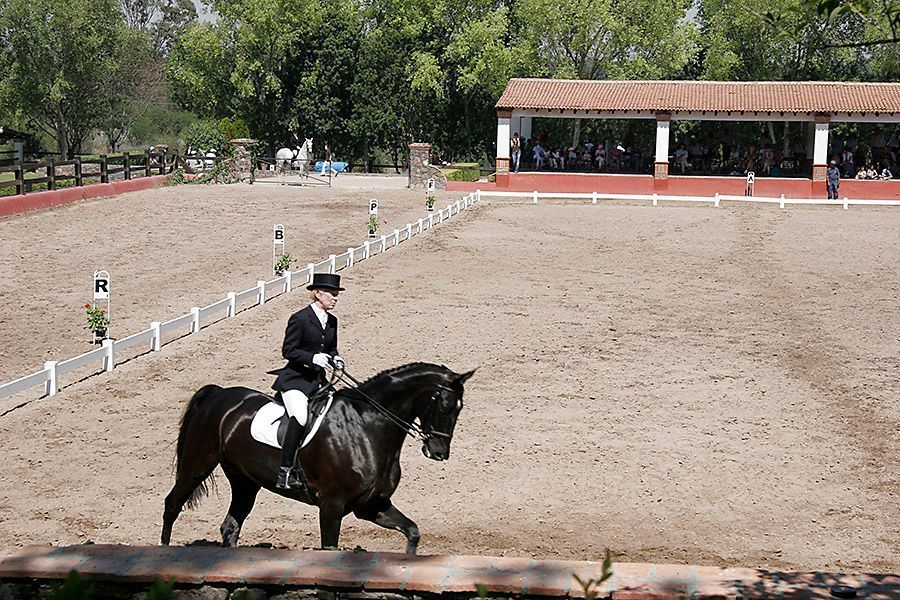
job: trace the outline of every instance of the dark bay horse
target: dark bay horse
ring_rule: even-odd
[[[399,457],[406,434],[416,432],[423,442],[422,452],[430,459],[441,461],[449,457],[451,440],[462,403],[465,382],[475,371],[458,374],[443,366],[413,362],[376,375],[355,389],[338,390],[315,438],[297,454],[308,481],[310,495],[301,490],[279,490],[275,486],[281,451],[252,439],[249,426],[256,412],[272,398],[250,388],[207,385],[197,391],[189,401],[181,420],[176,452],[176,482],[165,500],[161,544],[169,544],[173,524],[183,508],[196,506],[207,491],[206,481],[219,463],[231,485],[232,497],[228,513],[220,529],[224,546],[233,546],[261,488],[319,507],[319,519],[322,548],[337,547],[342,518],[349,514],[406,534],[408,553],[415,554],[420,537],[416,524],[390,503],[401,476]],[[419,423],[411,432],[405,427],[417,418]]]

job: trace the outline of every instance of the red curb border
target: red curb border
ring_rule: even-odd
[[[144,190],[164,185],[171,175],[155,175],[129,180],[125,180],[108,183],[91,184],[86,186],[65,188],[49,191],[35,192],[23,195],[9,196],[0,198],[0,217],[18,214],[100,197],[112,196],[128,192]]]
[[[64,579],[73,568],[88,580],[124,583],[148,583],[160,577],[185,585],[259,585],[407,593],[446,594],[477,593],[480,584],[491,594],[584,598],[585,593],[572,576],[577,573],[582,579],[598,579],[603,567],[599,562],[472,556],[414,556],[390,553],[303,551],[256,548],[222,548],[215,546],[177,547],[151,547],[107,545],[88,545],[67,547],[31,546],[0,561],[0,581]],[[600,595],[614,600],[664,598],[830,598],[831,585],[850,586],[857,589],[857,597],[883,600],[900,597],[900,574],[851,575],[838,573],[770,571],[754,569],[636,563],[613,564],[613,577],[600,588]]]

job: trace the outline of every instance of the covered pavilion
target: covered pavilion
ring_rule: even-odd
[[[808,178],[786,183],[787,178],[779,179],[791,194],[813,193],[824,187],[828,158],[830,124],[839,122],[900,123],[900,83],[798,82],[649,81],[571,80],[553,79],[511,79],[496,105],[497,119],[497,187],[515,187],[516,179],[526,174],[510,174],[510,139],[516,131],[523,140],[532,137],[533,118],[596,119],[652,119],[656,121],[655,161],[652,185],[656,190],[670,187],[669,165],[670,123],[676,120],[759,121],[791,121],[805,124],[807,128],[807,147],[813,166]],[[900,181],[886,181],[893,191],[889,195],[900,197]],[[707,179],[732,180],[731,188],[741,180],[734,177],[703,177]],[[567,173],[543,174],[544,177],[574,177]],[[650,180],[650,175],[629,176]],[[883,185],[877,194],[884,196]],[[582,175],[595,178],[603,175]]]

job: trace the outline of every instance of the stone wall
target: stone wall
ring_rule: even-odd
[[[409,145],[410,150],[409,171],[409,180],[408,187],[412,189],[427,189],[427,183],[429,179],[434,179],[435,187],[436,190],[446,190],[446,177],[440,169],[430,164],[430,152],[433,145],[425,143],[413,143]]]

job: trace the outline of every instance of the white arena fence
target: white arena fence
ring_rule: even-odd
[[[781,209],[790,204],[807,205],[824,205],[841,206],[846,210],[852,205],[900,206],[900,200],[850,199],[846,197],[836,200],[809,198],[801,199],[787,198],[783,195],[776,197],[721,195],[717,193],[713,196],[688,196],[653,194],[637,194],[587,193],[546,193],[537,191],[522,192],[478,191],[479,197],[497,197],[526,198],[536,203],[541,199],[590,199],[594,205],[600,200],[623,200],[650,201],[655,207],[661,201],[711,203],[718,208],[723,201],[779,204]]]
[[[87,366],[96,365],[90,375],[115,369],[117,354],[132,347],[149,344],[149,351],[158,351],[167,343],[196,332],[212,323],[237,314],[239,305],[250,303],[247,308],[261,305],[273,298],[292,291],[295,286],[304,286],[311,282],[313,273],[334,273],[388,250],[458,214],[478,201],[480,192],[473,192],[459,201],[379,238],[370,239],[360,246],[348,249],[344,254],[332,255],[317,263],[309,263],[306,268],[285,274],[269,281],[261,280],[253,287],[241,292],[229,292],[225,298],[204,307],[193,307],[190,312],[167,321],[150,323],[149,328],[120,339],[106,339],[100,347],[67,360],[45,362],[43,369],[20,378],[0,385],[0,400],[42,384],[46,395],[55,395],[61,387],[61,378]],[[167,333],[171,339],[163,341]]]

